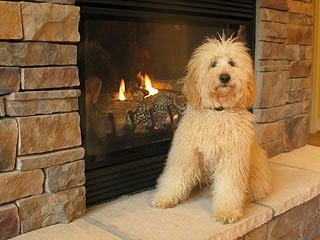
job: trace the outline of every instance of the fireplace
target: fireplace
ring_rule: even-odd
[[[80,103],[82,138],[85,147],[87,206],[126,194],[153,187],[163,167],[173,134],[185,107],[185,99],[181,92],[185,67],[192,52],[206,37],[215,37],[219,34],[236,35],[242,40],[247,42],[249,48],[254,49],[255,4],[254,0],[238,1],[167,1],[150,0],[146,1],[120,1],[104,0],[82,1],[77,2],[81,9],[80,33],[82,37],[79,49],[79,67],[82,96]]]

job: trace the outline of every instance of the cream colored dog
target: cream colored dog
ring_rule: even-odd
[[[270,190],[270,178],[266,154],[257,141],[253,125],[254,117],[247,109],[253,106],[256,96],[256,87],[251,58],[244,44],[232,38],[226,39],[224,35],[217,39],[209,39],[195,50],[187,66],[187,73],[184,85],[184,93],[188,102],[188,106],[175,133],[164,171],[158,180],[157,189],[152,204],[157,207],[164,208],[171,207],[186,199],[194,187],[207,183],[211,183],[213,214],[215,219],[224,223],[233,223],[243,216],[246,203],[263,198]]]

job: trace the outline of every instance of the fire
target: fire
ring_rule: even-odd
[[[121,101],[122,101],[126,100],[125,93],[125,83],[124,79],[121,79],[119,90],[119,95],[118,99]]]
[[[159,92],[158,89],[157,89],[153,87],[150,79],[148,75],[146,74],[145,73],[144,77],[140,74],[142,73],[138,73],[138,75],[141,79],[142,77],[142,87],[148,91],[149,93],[145,98],[149,97],[149,96],[157,94]]]
[[[141,81],[141,85],[140,88],[143,89],[147,90],[149,94],[143,98],[146,98],[156,94],[160,91],[159,90],[153,87],[149,76],[146,74],[143,76],[140,71],[137,75],[137,79],[138,77]],[[127,99],[125,95],[125,80],[123,79],[121,79],[120,83],[118,96],[118,100],[123,101]]]

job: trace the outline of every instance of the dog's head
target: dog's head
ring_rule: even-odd
[[[256,87],[252,64],[252,60],[244,43],[238,41],[234,38],[225,39],[224,34],[218,39],[208,39],[194,51],[190,60],[187,66],[187,72],[183,90],[188,102],[193,108],[198,110],[202,109],[227,108],[233,108],[237,107],[244,108],[248,108],[253,106],[256,96]]]

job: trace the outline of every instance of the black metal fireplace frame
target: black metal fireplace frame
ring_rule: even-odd
[[[213,23],[244,24],[252,27],[247,30],[247,38],[250,48],[254,50],[255,22],[255,0],[213,0],[209,1],[193,0],[96,0],[77,0],[76,5],[80,6],[80,34],[84,34],[84,21],[87,19],[133,19],[136,21],[145,21],[167,23],[207,24]],[[153,142],[146,146],[130,148],[120,151],[105,154],[102,161],[92,161],[86,155],[86,179],[87,205],[92,205],[98,203],[126,194],[128,194],[150,188],[154,186],[159,175],[163,169],[164,164],[167,153],[170,146],[172,135],[168,134],[159,142]],[[84,47],[81,41],[78,48],[78,61],[81,91],[85,93],[84,66]],[[83,145],[86,146],[85,137],[86,126],[85,117],[85,94],[81,94],[80,102],[80,110]]]

